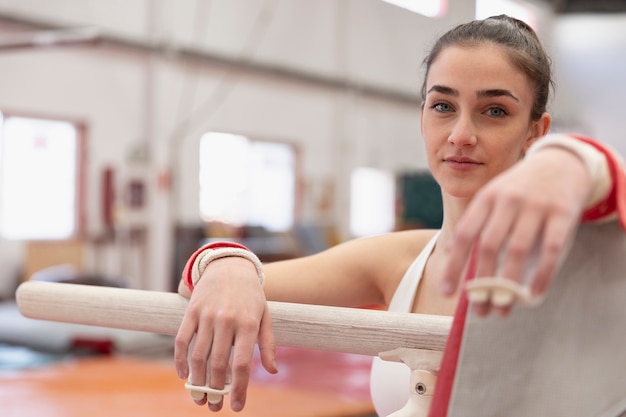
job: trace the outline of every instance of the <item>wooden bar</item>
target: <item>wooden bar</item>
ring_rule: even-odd
[[[376,356],[380,353],[402,347],[440,351],[444,349],[451,324],[451,317],[397,313],[374,310],[274,302],[269,302],[277,345]],[[23,315],[29,318],[149,332],[170,335],[176,334],[187,305],[187,299],[175,293],[161,292],[70,284],[29,281],[21,284],[16,294],[18,306]]]

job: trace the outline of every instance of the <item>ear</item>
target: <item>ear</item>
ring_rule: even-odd
[[[548,112],[544,112],[538,121],[533,121],[529,132],[529,136],[524,146],[524,154],[528,149],[535,141],[544,136],[548,134],[551,124],[551,117]]]

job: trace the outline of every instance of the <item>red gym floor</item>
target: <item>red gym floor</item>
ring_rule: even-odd
[[[215,415],[205,407],[195,406],[176,374],[170,359],[145,359],[127,356],[101,356],[67,359],[30,368],[0,371],[0,414],[4,417],[77,417],[146,416],[155,417],[190,416],[291,417],[360,417],[374,415],[368,389],[370,358],[362,356],[284,348],[278,348],[279,375],[268,376],[259,364],[255,362],[246,408],[241,413],[234,413],[227,407]]]

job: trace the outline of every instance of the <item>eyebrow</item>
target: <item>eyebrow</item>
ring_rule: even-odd
[[[519,100],[513,93],[508,90],[502,89],[490,89],[486,90],[481,90],[477,92],[477,97],[493,97],[506,96],[511,98],[519,102]]]
[[[433,91],[443,94],[457,97],[460,94],[457,90],[450,87],[445,86],[441,85],[434,85],[426,92],[429,93]]]
[[[476,95],[480,98],[487,97],[497,97],[504,96],[509,97],[519,102],[519,100],[511,91],[504,89],[487,89],[477,91]],[[433,85],[426,93],[437,92],[443,94],[452,96],[456,97],[460,96],[458,90],[446,86],[440,85]]]

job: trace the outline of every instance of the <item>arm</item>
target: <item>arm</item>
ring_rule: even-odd
[[[348,241],[315,255],[265,265],[266,278],[265,291],[268,300],[312,304],[357,307],[367,305],[387,305],[391,299],[399,282],[410,264],[418,255],[433,235],[434,231],[424,230],[409,230]]]
[[[593,220],[613,215],[624,192],[616,189],[617,180],[613,175],[623,175],[623,171],[612,154],[599,151],[595,142],[559,134],[555,142],[551,134],[535,143],[523,160],[491,181],[476,195],[456,228],[454,237],[447,249],[450,260],[442,281],[442,288],[445,294],[451,294],[459,284],[460,275],[475,246],[476,277],[501,276],[520,283],[529,265],[534,265],[529,284],[531,292],[535,295],[542,295],[567,251],[578,224],[601,206],[605,208],[600,216],[596,216]],[[486,314],[491,310],[492,304],[488,301],[475,305],[478,314]],[[498,311],[504,314],[508,313],[510,306],[506,305]]]
[[[179,293],[191,298],[176,339],[175,360],[180,378],[187,378],[191,367],[192,385],[204,385],[207,365],[212,388],[221,389],[225,383],[231,348],[234,347],[232,355],[233,384],[231,394],[231,409],[240,410],[244,406],[254,344],[258,342],[262,363],[268,372],[276,372],[273,334],[266,299],[303,303],[345,306],[356,306],[370,304],[385,304],[390,298],[405,270],[433,234],[427,231],[409,231],[351,241],[332,248],[319,254],[297,259],[264,265],[265,282],[262,288],[254,265],[247,259],[232,257],[219,259],[208,264],[192,293],[184,278],[179,285]],[[222,404],[210,405],[213,411],[219,410]],[[191,341],[195,336],[196,342],[190,350]]]

